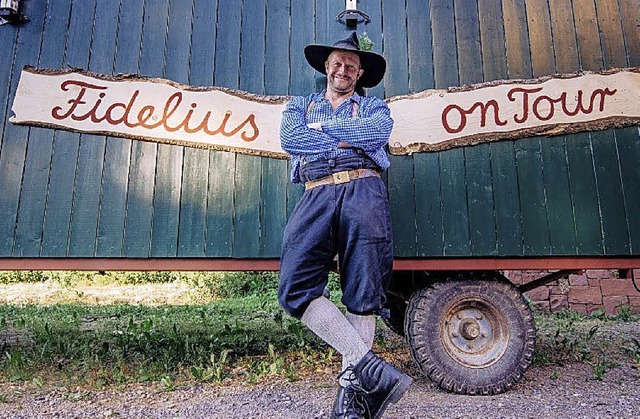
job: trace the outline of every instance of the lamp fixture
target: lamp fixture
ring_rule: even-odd
[[[346,3],[344,11],[337,15],[336,20],[340,21],[344,21],[347,27],[351,29],[355,29],[358,23],[364,22],[365,24],[370,22],[370,17],[365,13],[361,11],[357,10],[357,0],[345,0]]]
[[[0,25],[3,25],[7,23],[22,23],[28,21],[28,19],[20,13],[20,7],[21,5],[20,0],[0,0]]]

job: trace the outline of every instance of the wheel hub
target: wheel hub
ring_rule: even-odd
[[[473,300],[465,300],[452,305],[444,319],[441,338],[445,349],[451,357],[464,366],[472,368],[484,368],[498,361],[506,351],[509,339],[506,319],[497,308],[485,301]]]

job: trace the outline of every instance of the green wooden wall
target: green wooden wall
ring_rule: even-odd
[[[102,74],[133,73],[201,86],[222,86],[267,95],[301,95],[323,87],[324,81],[306,64],[301,50],[308,43],[332,43],[350,32],[334,19],[344,6],[343,0],[30,0],[25,3],[29,24],[0,26],[0,257],[216,257],[263,258],[278,257],[285,220],[303,191],[288,183],[288,161],[10,124],[8,118],[20,71],[24,65],[53,68],[78,67]],[[391,200],[397,257],[608,255],[640,255],[640,135],[637,127],[549,138],[536,137],[409,156],[391,156],[392,166],[385,177]],[[387,98],[418,91],[509,78],[535,78],[556,73],[640,66],[640,0],[366,0],[358,6],[371,17],[371,24],[361,25],[389,62],[384,83],[367,93]]]

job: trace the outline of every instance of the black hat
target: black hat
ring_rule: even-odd
[[[364,87],[373,87],[381,81],[384,75],[386,68],[386,61],[381,55],[368,51],[361,51],[358,39],[356,32],[354,32],[346,39],[338,41],[332,46],[311,44],[305,47],[304,51],[305,57],[310,65],[316,70],[322,74],[326,74],[325,63],[332,51],[337,50],[353,52],[359,56],[361,67],[364,71],[362,76],[358,81],[358,85]]]

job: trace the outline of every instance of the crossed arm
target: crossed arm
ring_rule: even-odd
[[[393,124],[388,107],[382,100],[374,100],[365,109],[361,109],[362,117],[350,118],[333,118],[318,123],[308,124],[306,117],[307,108],[304,97],[296,97],[291,99],[287,105],[282,117],[280,136],[282,148],[289,154],[298,155],[307,155],[320,153],[342,147],[357,147],[369,152],[382,148],[388,142]]]

